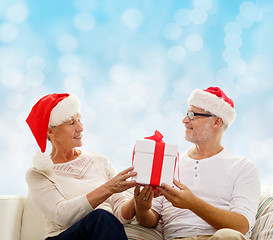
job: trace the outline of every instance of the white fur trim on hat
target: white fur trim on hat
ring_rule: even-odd
[[[35,154],[32,159],[33,165],[35,168],[39,170],[44,172],[49,175],[52,173],[54,164],[53,163],[51,159],[47,154],[43,153],[42,152],[38,150]]]
[[[79,113],[80,109],[80,103],[78,98],[74,95],[72,95],[70,94],[69,96],[65,98],[56,105],[52,110],[50,116],[49,122],[49,126],[57,126],[63,123],[64,122],[69,120],[78,113]]]
[[[222,118],[223,122],[230,126],[233,122],[236,116],[235,110],[234,109],[231,105],[221,98],[215,95],[205,91],[198,89],[197,89],[193,91],[188,100],[188,105],[191,105],[197,107],[197,108],[201,108],[221,118]]]

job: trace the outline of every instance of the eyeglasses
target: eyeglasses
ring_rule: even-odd
[[[207,117],[216,116],[212,114],[197,113],[190,111],[189,113],[188,111],[186,115],[190,118],[188,119],[193,120],[194,118],[194,116],[202,116]]]

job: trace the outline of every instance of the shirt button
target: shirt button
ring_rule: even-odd
[[[198,162],[200,161],[196,161],[196,164],[200,163]]]
[[[193,168],[196,170],[197,170],[197,167]]]
[[[195,174],[195,177],[198,177],[198,174]]]

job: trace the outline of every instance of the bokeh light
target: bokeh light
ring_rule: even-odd
[[[168,23],[170,24],[167,24],[164,30],[164,34],[166,38],[170,40],[174,40],[178,39],[181,33],[181,29],[178,24],[172,23]]]
[[[82,13],[78,13],[74,18],[74,24],[76,28],[80,30],[85,32],[90,30],[94,27],[96,22],[95,21],[94,17],[90,14],[86,12],[80,12]]]
[[[183,25],[181,26],[188,25],[190,22],[190,10],[186,9],[179,9],[175,14],[175,20],[178,24]]]
[[[201,24],[205,23],[205,22],[207,19],[207,15],[206,11],[200,8],[197,8],[193,9],[190,13],[190,19],[192,23],[197,24]]]
[[[29,85],[34,86],[38,86],[42,85],[43,82],[45,77],[44,78],[44,73],[42,71],[38,71],[37,70],[33,71],[29,71],[27,74],[26,78]]]
[[[197,34],[193,34],[189,35],[186,39],[185,42],[186,47],[191,51],[195,52],[200,50],[203,46],[203,39]]]
[[[255,22],[253,21],[258,21],[262,19],[262,11],[253,3],[249,1],[246,1],[242,3],[240,7],[240,11],[241,15],[250,21]]]
[[[10,6],[7,11],[6,14],[8,20],[15,23],[20,23],[25,21],[28,16],[28,8],[22,3],[21,3],[18,2],[13,5]]]
[[[242,32],[241,26],[237,23],[235,22],[232,22],[228,23],[225,27],[225,33],[228,34],[233,34],[238,35],[240,36]]]
[[[38,56],[34,56],[29,59],[28,59],[27,63],[27,67],[29,71],[43,71],[45,67],[45,60],[42,58]]]
[[[142,14],[139,10],[135,9],[127,9],[122,15],[122,19],[124,24],[128,27],[133,29],[138,28],[141,24],[143,20],[143,18]]]
[[[195,8],[199,8],[207,11],[210,10],[211,6],[212,8],[212,0],[194,0],[193,3],[193,4]]]
[[[176,45],[177,46],[173,46],[169,49],[168,54],[169,59],[173,61],[173,62],[180,63],[184,61],[182,60],[184,60],[186,56],[186,52],[184,48],[180,46]]]
[[[57,46],[60,51],[64,53],[71,53],[75,51],[78,47],[78,42],[76,38],[74,36],[66,34],[66,35],[61,35],[57,41]]]
[[[242,43],[242,41],[240,35],[232,33],[228,34],[227,34],[224,40],[226,47],[232,49],[239,49],[241,47]]]
[[[16,38],[18,34],[18,30],[16,26],[17,25],[11,24],[13,23],[5,22],[7,23],[2,23],[0,26],[0,41],[5,42],[10,42],[16,39]]]

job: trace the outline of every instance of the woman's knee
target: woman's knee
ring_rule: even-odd
[[[107,211],[103,209],[96,209],[94,210],[87,215],[90,215],[96,217],[104,216],[108,216],[112,214]]]
[[[111,240],[117,239],[122,240],[127,238],[125,231],[122,224],[121,223],[113,214],[108,212],[108,211],[101,209],[96,209],[98,210],[94,210],[89,214],[88,218],[89,218],[87,225],[88,225],[87,228],[90,236],[92,236],[92,239],[106,239]]]
[[[113,221],[115,218],[112,214],[105,210],[101,209],[96,209],[91,212],[86,216],[86,220],[90,223],[91,221],[94,225],[93,221],[94,222],[95,220],[96,224],[99,224],[99,222],[105,223],[109,221]]]
[[[244,240],[246,239],[244,235],[240,232],[232,229],[224,228],[217,231],[216,232],[210,239],[211,240],[228,240],[226,239],[233,240]]]

